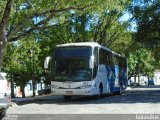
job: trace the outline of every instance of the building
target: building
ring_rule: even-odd
[[[28,82],[27,83],[24,89],[25,93],[25,96],[33,96],[33,89],[32,84],[32,80],[31,80]],[[41,90],[45,88],[46,87],[44,83],[43,82],[43,81],[39,83],[36,83],[35,88],[35,94],[38,95],[38,90]],[[14,85],[14,91],[15,97],[22,97],[22,93],[20,87],[21,86],[18,86]]]
[[[151,80],[153,81],[154,85],[160,85],[160,70],[155,70],[153,78],[149,78],[146,76],[140,76],[140,83],[138,84],[143,85],[148,85],[148,81]],[[129,80],[129,84],[135,82],[133,83],[138,83],[138,77],[137,76],[135,77],[131,77],[130,82]]]
[[[160,70],[155,70],[154,74],[154,78],[153,78],[155,85],[160,85]]]

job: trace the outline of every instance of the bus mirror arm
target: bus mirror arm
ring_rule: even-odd
[[[89,62],[89,68],[94,68],[94,56],[91,56]]]
[[[46,71],[49,67],[49,62],[51,58],[50,56],[49,56],[45,58],[44,65],[44,69],[46,69]]]

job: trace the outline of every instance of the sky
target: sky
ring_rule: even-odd
[[[125,22],[132,18],[132,15],[130,13],[126,12],[124,14],[120,19],[120,21]],[[137,27],[136,22],[133,21],[129,24],[131,24],[129,28],[129,30],[135,32],[136,30],[136,25]]]

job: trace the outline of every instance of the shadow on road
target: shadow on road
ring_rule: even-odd
[[[158,85],[151,85],[153,86],[149,85],[151,86],[129,86],[132,88],[150,88],[147,90],[150,90],[152,88],[158,88],[160,91],[160,86]]]
[[[61,105],[82,104],[115,104],[122,103],[120,104],[135,103],[160,103],[160,86],[139,86],[141,87],[137,87],[131,88],[121,95],[113,95],[113,94],[105,96],[102,98],[98,99],[94,97],[74,97],[70,100],[72,101],[66,101],[62,98],[52,99],[37,99],[25,101],[21,101],[19,102],[13,101],[18,105],[22,105],[34,103],[37,104],[56,104]],[[55,97],[54,95],[53,97]]]

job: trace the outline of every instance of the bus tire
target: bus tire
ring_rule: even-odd
[[[103,87],[102,82],[99,86],[99,88],[97,98],[102,98],[103,96]]]
[[[71,100],[71,96],[69,96],[65,95],[64,97],[65,101],[70,101]]]
[[[124,85],[120,84],[119,91],[118,90],[117,94],[120,95],[123,93],[123,86]]]

